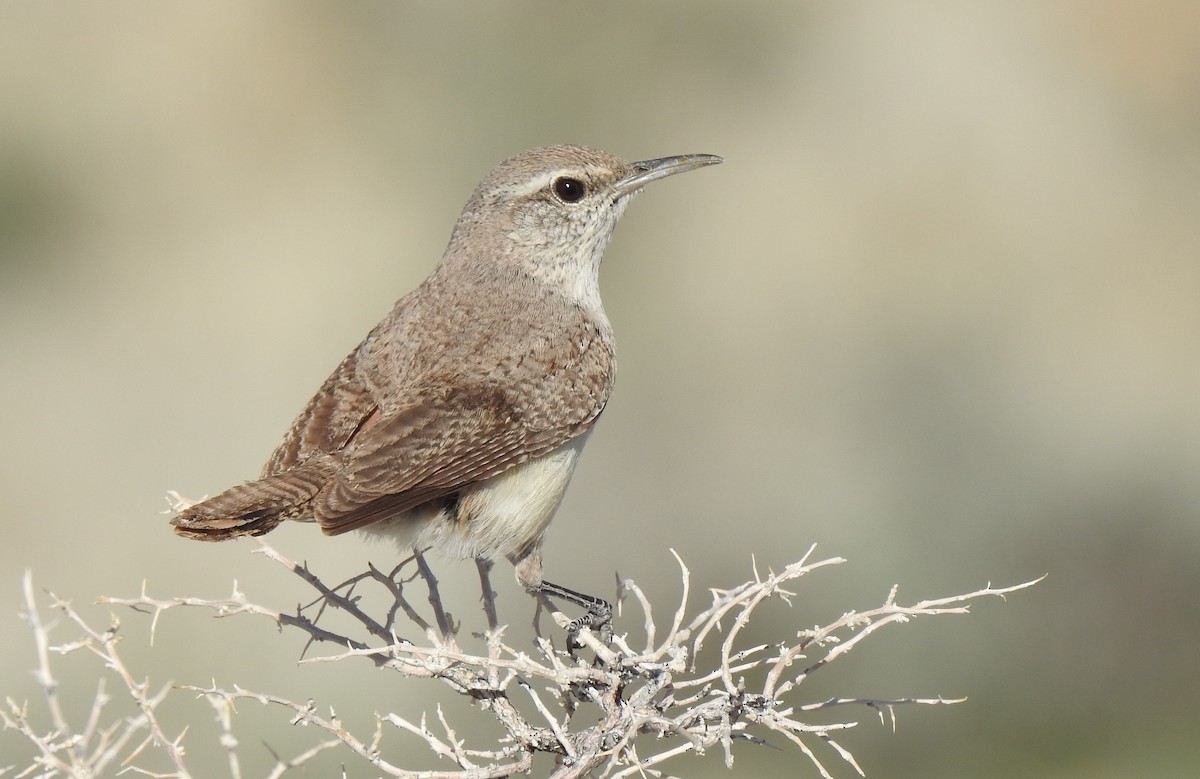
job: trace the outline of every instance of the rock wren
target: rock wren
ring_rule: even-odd
[[[629,200],[649,181],[723,161],[715,155],[694,154],[635,162],[579,146],[560,145],[526,151],[499,164],[479,184],[462,211],[440,263],[421,285],[404,297],[332,373],[298,417],[266,465],[260,479],[234,487],[183,511],[171,521],[180,536],[211,541],[264,534],[288,519],[314,521],[330,536],[357,529],[396,539],[403,548],[436,548],[453,556],[490,560],[503,556],[513,563],[518,581],[529,591],[561,597],[591,608],[604,602],[543,581],[541,551],[545,531],[561,500],[589,432],[607,403],[614,381],[614,338],[599,295],[598,272],[604,250]]]

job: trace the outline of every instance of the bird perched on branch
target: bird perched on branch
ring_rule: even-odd
[[[649,181],[721,162],[719,156],[696,154],[633,162],[580,146],[561,145],[528,150],[497,165],[480,183],[462,211],[440,263],[420,286],[404,297],[332,373],[298,417],[256,481],[241,484],[184,510],[171,521],[180,536],[210,541],[265,534],[287,519],[315,521],[327,535],[356,530],[392,537],[409,549],[436,548],[453,556],[511,560],[518,580],[527,590],[570,600],[599,615],[608,604],[543,580],[541,550],[545,531],[561,500],[588,434],[605,406],[613,386],[615,357],[613,333],[599,295],[598,272],[604,250],[629,200]]]

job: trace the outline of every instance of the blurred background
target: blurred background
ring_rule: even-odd
[[[803,581],[793,608],[762,627],[764,641],[881,601],[896,582],[903,602],[1048,576],[1036,589],[974,605],[972,614],[888,628],[826,674],[807,696],[968,696],[959,707],[901,709],[896,733],[871,718],[840,738],[871,777],[1194,777],[1199,754],[1200,660],[1200,5],[1190,1],[918,2],[900,4],[798,3],[431,4],[295,2],[86,4],[6,2],[0,10],[0,354],[4,371],[0,458],[0,692],[40,709],[32,638],[19,617],[23,570],[104,625],[97,595],[227,595],[236,582],[253,599],[286,609],[310,595],[246,544],[200,545],[172,537],[163,514],[167,489],[200,498],[255,475],[309,395],[376,321],[435,265],[463,201],[492,164],[529,146],[574,141],[637,159],[697,151],[724,155],[727,164],[652,185],[628,211],[608,252],[601,283],[620,346],[619,383],[548,538],[547,577],[589,592],[611,594],[614,570],[640,581],[666,609],[679,594],[672,546],[692,568],[696,593],[748,579],[751,564],[785,566],[809,548],[850,561]],[[373,710],[415,717],[440,694],[437,684],[381,676],[367,665],[297,666],[302,638],[252,621],[168,613],[150,649],[147,619],[120,611],[129,663],[156,682],[237,684],[334,706],[352,726],[368,727]],[[290,525],[269,541],[332,579],[396,560],[393,550]],[[308,735],[286,725],[287,713],[244,707],[243,766],[251,776]],[[184,697],[163,715],[187,737],[199,775],[224,775],[210,708]],[[470,630],[479,628],[474,566],[435,561],[447,596]],[[739,745],[738,774],[814,775],[793,752]],[[72,657],[59,668],[76,719],[95,690],[96,664]],[[522,623],[532,609],[500,565],[501,616]],[[29,749],[12,733],[0,733],[0,765],[21,764]],[[676,766],[690,776],[728,776],[716,755]],[[325,765],[368,777],[370,768],[340,753]],[[396,734],[384,741],[396,763],[417,745]]]

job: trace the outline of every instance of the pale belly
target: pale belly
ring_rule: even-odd
[[[460,493],[457,516],[452,517],[440,508],[423,507],[369,526],[360,531],[370,536],[390,540],[407,549],[423,549],[431,547],[448,556],[462,558],[484,557],[490,559],[508,557],[540,547],[542,537],[562,499],[590,430],[548,454],[515,467],[497,476],[469,487]]]

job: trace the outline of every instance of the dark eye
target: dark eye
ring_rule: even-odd
[[[555,180],[552,186],[554,192],[559,199],[567,203],[575,203],[582,199],[586,193],[586,187],[584,183],[578,179],[567,177],[563,177]]]

